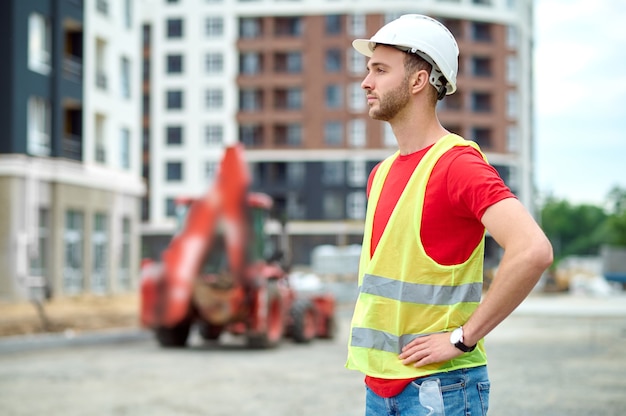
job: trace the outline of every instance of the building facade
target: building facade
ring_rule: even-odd
[[[107,294],[135,291],[138,279],[140,242],[139,236],[140,204],[145,188],[141,174],[140,76],[141,72],[139,3],[131,0],[6,0],[0,7],[2,23],[9,34],[0,40],[0,49],[5,59],[0,66],[2,91],[0,116],[5,127],[0,144],[0,264],[0,299],[17,300],[43,296],[63,297],[84,294]]]
[[[363,0],[323,2],[311,0],[144,0],[145,24],[151,36],[148,71],[150,75],[149,103],[150,195],[144,218],[145,255],[156,257],[174,231],[174,198],[181,195],[200,196],[211,183],[223,146],[239,141],[245,145],[255,189],[273,196],[278,217],[286,220],[294,264],[309,264],[312,248],[326,244],[342,246],[361,243],[366,204],[365,186],[372,167],[396,150],[396,143],[388,124],[369,119],[364,92],[360,85],[366,73],[366,59],[351,48],[352,39],[371,37],[382,25],[404,13],[422,13],[435,17],[447,25],[456,37],[461,49],[457,92],[439,103],[439,117],[446,128],[478,143],[509,186],[532,212],[533,206],[532,55],[532,0],[462,0],[380,1]],[[496,245],[488,244],[488,256],[497,257]]]

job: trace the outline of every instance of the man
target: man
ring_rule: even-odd
[[[371,39],[359,39],[352,42],[355,49],[370,58],[367,65],[368,74],[362,83],[372,118],[389,122],[397,140],[399,151],[379,164],[371,173],[368,183],[368,206],[359,272],[359,295],[352,320],[347,367],[364,372],[366,387],[366,415],[443,415],[447,416],[484,415],[488,408],[489,387],[483,338],[514,310],[529,293],[552,260],[552,248],[541,229],[484,158],[477,145],[447,131],[436,116],[436,101],[455,92],[458,63],[458,46],[452,34],[439,22],[424,15],[404,15],[381,28]],[[481,303],[485,228],[503,249],[503,256],[490,289]]]

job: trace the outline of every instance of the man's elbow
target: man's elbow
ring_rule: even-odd
[[[529,259],[534,265],[542,273],[552,265],[554,259],[553,256],[553,249],[551,244],[547,237],[543,236],[537,239],[532,246],[531,252],[529,258]]]

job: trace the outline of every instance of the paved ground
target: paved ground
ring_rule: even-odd
[[[222,415],[234,414],[256,416],[293,415],[296,408],[299,416],[362,416],[362,376],[343,368],[349,306],[341,309],[341,331],[337,340],[298,346],[288,343],[271,352],[243,351],[235,346],[218,348],[198,344],[189,350],[172,352],[159,349],[147,333],[132,329],[0,338],[0,415],[29,415],[44,412],[51,415],[194,415],[199,414]],[[487,338],[492,386],[490,415],[517,416],[626,416],[626,295],[598,298],[567,296],[533,296]],[[206,401],[213,405],[207,414]]]

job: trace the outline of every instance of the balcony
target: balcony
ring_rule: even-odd
[[[82,161],[82,138],[77,135],[67,135],[63,138],[62,143],[61,156],[73,160]]]
[[[78,57],[69,55],[64,57],[63,62],[63,74],[65,78],[73,82],[80,83],[82,82],[82,59]]]

